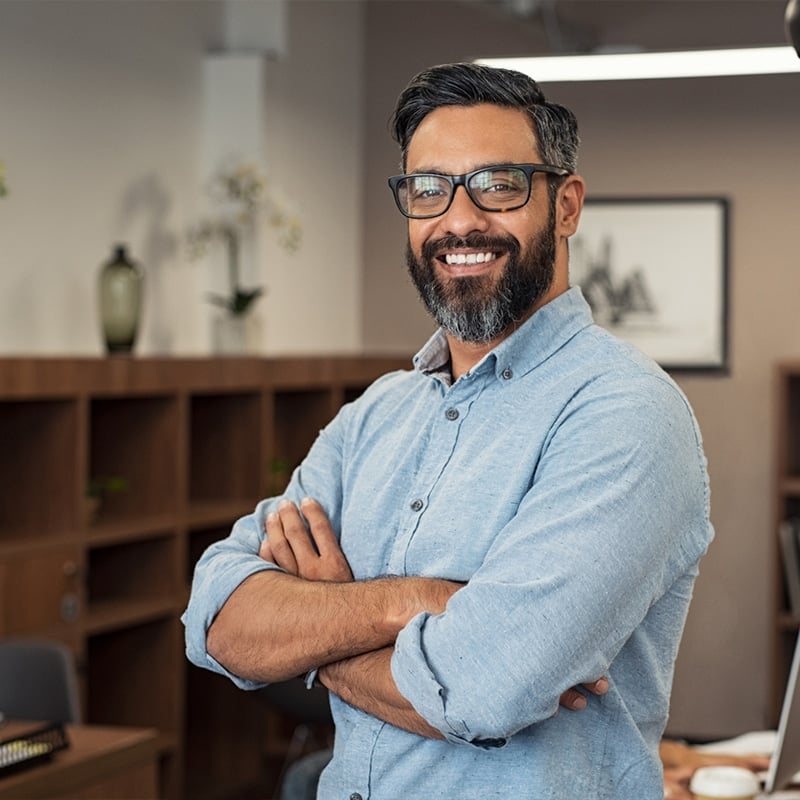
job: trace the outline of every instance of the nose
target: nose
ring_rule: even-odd
[[[488,216],[489,212],[485,212],[474,203],[463,185],[456,186],[451,204],[449,208],[442,217],[442,224],[446,229],[447,233],[459,236],[464,236],[475,231],[485,232],[490,224]]]

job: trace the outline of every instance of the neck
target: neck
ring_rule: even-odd
[[[484,358],[484,356],[497,346],[508,335],[505,334],[489,342],[466,342],[459,340],[447,333],[451,360],[451,370],[453,382],[457,380],[471,369]]]

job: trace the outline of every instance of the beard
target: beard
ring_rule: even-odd
[[[525,317],[535,303],[544,296],[552,284],[555,271],[555,236],[552,208],[547,224],[541,232],[531,237],[524,252],[515,236],[491,237],[478,234],[462,237],[451,236],[425,242],[418,260],[408,242],[406,250],[407,268],[423,302],[437,323],[456,338],[464,342],[489,343]],[[443,250],[467,247],[485,251],[503,251],[507,253],[506,266],[499,277],[485,275],[443,278],[436,274],[435,254]]]

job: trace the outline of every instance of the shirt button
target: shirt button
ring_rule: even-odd
[[[510,367],[506,367],[502,372],[501,374],[503,379],[508,380],[510,380],[513,376],[513,372],[511,368]]]
[[[362,800],[362,796],[359,792],[355,792],[350,795],[350,796],[349,800]]]
[[[448,420],[453,421],[459,418],[459,411],[455,408],[451,408],[446,409],[445,415]]]
[[[410,507],[414,512],[420,511],[423,507],[423,501],[420,499],[416,499],[411,502]]]

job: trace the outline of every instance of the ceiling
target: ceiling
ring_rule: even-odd
[[[519,25],[530,26],[535,40],[544,41],[548,52],[585,52],[595,50],[665,50],[687,48],[727,47],[783,44],[787,42],[784,26],[786,0],[460,0],[464,3],[480,5],[488,14],[515,19]]]

